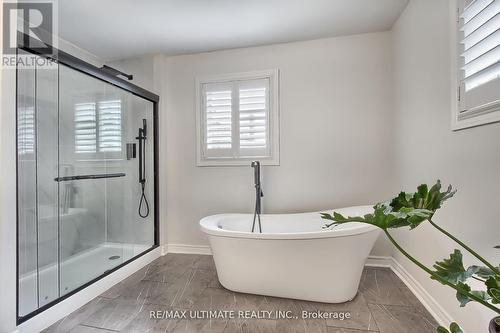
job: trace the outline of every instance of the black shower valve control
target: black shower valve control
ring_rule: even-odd
[[[126,150],[127,160],[130,160],[136,158],[136,143],[127,143],[126,146]]]

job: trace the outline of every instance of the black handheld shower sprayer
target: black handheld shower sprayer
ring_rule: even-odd
[[[261,199],[264,195],[261,187],[260,174],[260,162],[258,161],[252,161],[251,166],[254,170],[254,184],[256,192],[256,197],[254,214],[253,218],[252,229],[251,231],[254,232],[255,228],[256,217],[258,220],[259,228],[259,232],[262,233],[261,218],[260,219],[261,211]]]
[[[150,212],[149,205],[148,201],[145,194],[146,178],[146,151],[147,129],[147,123],[146,119],[142,119],[142,128],[139,128],[138,132],[138,136],[136,138],[139,142],[139,183],[141,186],[141,196],[138,211],[139,216],[142,218],[148,217]],[[143,205],[145,206],[143,210]]]

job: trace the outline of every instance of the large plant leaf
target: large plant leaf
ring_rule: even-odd
[[[427,184],[420,185],[415,193],[409,194],[402,192],[395,198],[387,202],[377,204],[374,208],[374,212],[363,216],[347,217],[335,212],[333,214],[321,213],[322,218],[333,222],[326,225],[328,227],[339,224],[353,222],[360,222],[370,224],[378,227],[384,230],[391,228],[399,228],[408,226],[412,230],[426,220],[430,219],[436,210],[441,207],[443,202],[455,194],[450,185],[445,192],[441,192],[441,184],[439,180],[434,184],[429,191]]]
[[[405,208],[397,212],[393,212],[387,203],[381,203],[374,206],[374,212],[363,216],[345,217],[341,214],[337,212],[333,212],[333,214],[321,213],[321,218],[333,221],[325,226],[328,227],[334,225],[352,222],[359,222],[373,225],[384,230],[391,228],[397,228],[405,226],[413,227],[417,225],[422,221],[430,217],[433,212],[421,209]]]
[[[491,300],[493,304],[499,304],[500,302],[500,277],[498,276],[491,276],[486,280],[485,284],[487,288],[487,292],[490,297],[491,295]]]
[[[456,190],[452,190],[452,185],[448,186],[447,190],[441,193],[441,183],[439,179],[429,190],[426,184],[419,185],[415,193],[409,194],[402,192],[395,198],[391,201],[390,205],[392,206],[394,211],[399,211],[402,207],[429,210],[434,212],[442,206],[443,202],[452,197],[456,192]]]
[[[456,297],[459,302],[461,307],[463,307],[469,302],[474,300],[470,298],[467,294],[467,293],[471,294],[480,299],[487,302],[491,299],[487,292],[483,291],[479,291],[473,290],[472,291],[470,286],[462,282],[458,282],[456,286],[458,290],[457,289]]]
[[[454,284],[458,282],[464,282],[476,272],[480,268],[476,266],[472,269],[465,270],[463,263],[461,251],[455,249],[453,253],[451,254],[449,259],[444,259],[441,261],[436,262],[433,266],[435,268],[435,272],[438,276],[447,281]],[[436,278],[431,277],[432,279]]]

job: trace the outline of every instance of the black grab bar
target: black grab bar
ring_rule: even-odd
[[[112,173],[110,174],[96,174],[84,175],[70,176],[58,177],[54,179],[56,182],[60,182],[78,180],[95,179],[112,178],[123,177],[127,175],[124,173]]]

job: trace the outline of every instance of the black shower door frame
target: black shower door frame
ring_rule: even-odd
[[[35,49],[23,46],[19,46],[16,50],[22,50],[66,66],[129,92],[136,96],[140,97],[153,103],[153,132],[154,150],[153,154],[154,164],[154,245],[150,248],[100,275],[68,293],[24,316],[19,317],[19,248],[17,245],[19,238],[18,194],[18,162],[17,157],[18,143],[16,139],[16,322],[18,325],[30,319],[60,302],[70,297],[89,286],[139,258],[159,247],[160,243],[159,234],[159,169],[159,131],[158,114],[159,96],[149,91],[120,78],[112,75],[93,65],[63,51],[53,48],[53,55],[42,54]],[[32,38],[20,33],[18,39],[20,41]],[[17,126],[17,96],[16,99],[16,138],[18,129]],[[16,97],[18,93],[17,88],[18,70],[16,67]],[[27,45],[37,45],[36,42]]]

